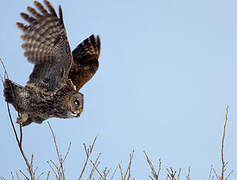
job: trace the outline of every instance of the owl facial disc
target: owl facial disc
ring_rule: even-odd
[[[73,94],[71,97],[69,107],[70,105],[70,109],[73,117],[79,117],[83,110],[83,102],[84,104],[83,100],[84,98],[82,93],[76,92],[78,93]]]

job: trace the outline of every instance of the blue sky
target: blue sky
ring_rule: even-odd
[[[143,153],[144,149],[156,165],[160,157],[163,163],[163,178],[166,167],[182,168],[184,174],[191,165],[191,179],[207,179],[212,163],[217,170],[221,169],[220,151],[226,104],[230,104],[230,109],[225,148],[225,158],[229,163],[229,167],[235,171],[230,179],[237,179],[236,139],[237,135],[237,87],[236,83],[237,69],[237,25],[236,21],[237,13],[237,1],[205,0],[194,1],[182,0],[152,0],[110,1],[106,0],[96,1],[74,1],[50,0],[56,8],[61,3],[64,15],[64,20],[70,44],[72,49],[84,39],[93,33],[101,35],[101,46],[100,67],[94,78],[85,85],[81,90],[85,97],[84,112],[80,118],[63,120],[54,118],[49,120],[54,130],[61,150],[65,153],[67,144],[71,141],[72,145],[70,154],[65,164],[68,179],[74,179],[79,176],[85,156],[82,143],[90,144],[98,134],[94,157],[100,152],[102,152],[100,168],[108,167],[115,168],[121,159],[124,167],[127,163],[130,152],[135,149],[134,159],[132,167],[132,175],[137,179],[146,179],[150,172]],[[0,49],[0,56],[4,61],[11,79],[20,84],[25,85],[34,65],[28,63],[21,48],[20,32],[15,25],[16,21],[21,21],[19,13],[25,10],[26,6],[32,5],[33,1],[26,0],[16,1],[10,0],[1,2],[0,13],[1,18]],[[35,164],[42,170],[49,169],[46,161],[56,159],[56,155],[49,129],[46,122],[40,125],[34,124],[24,128],[24,149],[29,156],[32,152],[35,157]],[[0,109],[1,123],[0,130],[0,143],[1,151],[0,155],[1,169],[0,175],[9,178],[10,172],[26,167],[17,147],[8,118],[5,102],[1,94],[0,99]],[[16,119],[16,113],[13,109],[12,113]]]

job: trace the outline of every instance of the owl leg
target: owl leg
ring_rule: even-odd
[[[22,125],[23,126],[27,125],[31,123],[31,121],[28,121],[29,117],[27,113],[21,113],[23,114],[19,114],[19,116],[17,118],[17,123]]]
[[[17,122],[18,124],[22,124],[22,126],[26,126],[32,123],[33,122],[40,124],[46,119],[44,119],[38,116],[30,116],[26,113],[21,114],[19,117],[18,115]]]

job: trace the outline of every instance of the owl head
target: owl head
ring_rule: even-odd
[[[82,93],[77,92],[75,93],[70,97],[69,104],[70,113],[72,117],[79,117],[83,110],[83,103],[84,103],[83,101],[84,97]]]

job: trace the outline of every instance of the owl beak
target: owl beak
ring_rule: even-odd
[[[80,108],[79,111],[80,115],[83,111],[83,108]]]
[[[83,108],[80,108],[79,111],[79,113],[75,113],[75,117],[80,117],[80,115],[83,111]]]

